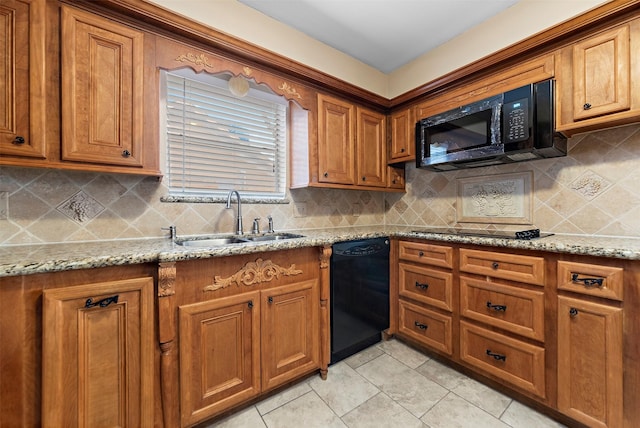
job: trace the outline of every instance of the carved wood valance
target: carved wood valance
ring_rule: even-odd
[[[295,268],[295,264],[290,265],[288,268],[282,267],[274,263],[270,260],[265,260],[259,258],[254,262],[248,262],[238,271],[229,277],[225,278],[215,275],[213,284],[204,287],[203,291],[213,291],[227,287],[233,284],[237,286],[250,286],[278,279],[282,276],[292,276],[301,274],[304,272]]]

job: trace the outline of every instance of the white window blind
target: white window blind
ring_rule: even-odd
[[[286,102],[280,97],[252,89],[246,97],[240,98],[233,96],[226,87],[226,80],[206,75],[207,82],[167,72],[165,76],[166,88],[166,156],[169,193],[174,196],[185,195],[213,196],[226,195],[230,189],[238,190],[245,197],[284,198],[286,182],[286,126],[287,109]]]

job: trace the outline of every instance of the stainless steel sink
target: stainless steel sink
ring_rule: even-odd
[[[202,247],[202,248],[223,246],[233,244],[237,244],[257,242],[274,241],[299,238],[303,237],[303,235],[288,233],[275,233],[275,234],[231,236],[206,238],[193,238],[178,240],[176,244],[191,247]]]
[[[241,238],[235,237],[218,237],[220,238],[197,239],[189,239],[177,242],[179,245],[193,247],[211,247],[222,246],[232,244],[242,243],[246,243],[247,241]]]
[[[252,235],[244,236],[243,239],[255,242],[282,240],[299,238],[303,237],[303,235],[288,233],[276,233],[278,234],[258,235]]]

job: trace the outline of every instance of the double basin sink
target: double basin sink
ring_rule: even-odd
[[[202,247],[202,248],[223,246],[233,244],[255,243],[262,242],[276,241],[300,238],[304,237],[303,235],[288,233],[274,233],[276,234],[254,235],[236,235],[207,238],[197,238],[199,237],[178,240],[176,243],[186,247]]]

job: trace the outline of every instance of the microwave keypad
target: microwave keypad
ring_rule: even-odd
[[[504,138],[504,143],[510,143],[529,140],[529,107],[527,97],[519,100],[503,104]]]

